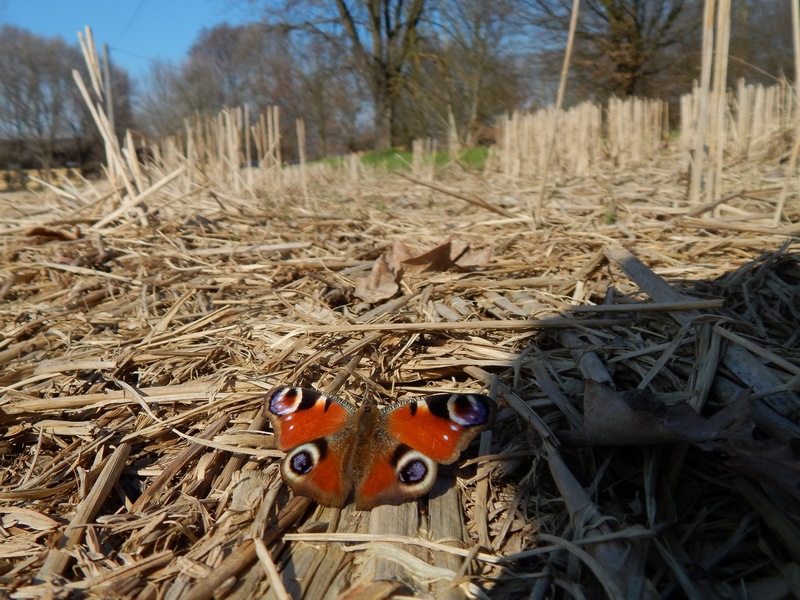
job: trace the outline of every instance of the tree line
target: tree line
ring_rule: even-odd
[[[92,165],[101,157],[101,143],[94,129],[90,115],[80,96],[72,75],[72,69],[81,70],[88,81],[83,58],[76,44],[70,44],[58,37],[46,38],[16,27],[7,25],[0,28],[0,168],[19,170],[36,168],[47,171],[53,166],[63,166],[68,163],[77,166]],[[111,69],[112,84],[119,92],[118,100],[115,104],[120,133],[134,124],[130,100],[130,85],[126,71],[119,69]]]
[[[565,45],[572,0],[338,0],[241,0],[253,12],[253,22],[241,25],[221,24],[201,32],[183,62],[154,64],[138,90],[134,90],[124,69],[112,68],[116,122],[119,133],[130,127],[155,138],[182,132],[185,118],[197,113],[217,113],[221,108],[247,105],[254,116],[269,106],[281,107],[284,155],[292,156],[295,119],[304,119],[310,157],[408,145],[412,138],[457,136],[464,145],[490,139],[494,116],[518,108],[536,108],[553,102]],[[675,101],[688,90],[699,71],[702,4],[691,0],[581,0],[566,102],[641,95]],[[84,68],[77,46],[5,25],[0,31],[0,164],[49,164],[69,154],[77,163],[89,160],[100,145],[69,72]],[[788,0],[733,0],[729,77],[768,83],[793,73],[790,6]]]

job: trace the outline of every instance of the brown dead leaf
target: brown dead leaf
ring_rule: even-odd
[[[393,247],[388,261],[391,269],[398,277],[402,276],[403,266],[403,262],[409,259],[413,256],[411,252],[405,244],[405,243],[400,240],[394,240]]]
[[[359,278],[355,282],[354,294],[363,300],[370,303],[375,303],[392,297],[398,291],[399,287],[397,280],[400,278],[393,272],[388,263],[385,255],[381,255],[375,262],[369,275]]]
[[[697,445],[706,450],[724,453],[724,463],[735,471],[752,479],[783,489],[796,499],[800,500],[800,463],[793,454],[790,447],[771,440],[758,440],[751,438],[746,440],[740,439],[726,439],[709,441]]]
[[[354,292],[356,296],[370,303],[375,303],[392,297],[399,289],[399,282],[405,274],[414,275],[426,272],[437,272],[452,269],[467,270],[486,264],[491,258],[492,252],[490,248],[470,252],[469,243],[451,236],[441,244],[420,254],[414,256],[403,241],[396,240],[390,253],[381,255],[373,265],[370,275],[357,279]]]
[[[584,424],[577,432],[559,432],[559,438],[566,442],[584,445],[644,445],[677,442],[691,442],[703,450],[721,453],[724,464],[749,478],[779,487],[800,500],[800,464],[788,446],[774,440],[760,440],[753,437],[752,405],[749,393],[743,392],[722,410],[709,418],[703,418],[685,403],[668,406],[660,402],[651,394],[643,390],[633,390],[618,392],[607,386],[593,381],[587,381],[584,396]]]
[[[490,261],[492,257],[492,248],[488,247],[479,250],[466,252],[460,256],[455,260],[455,264],[464,270],[470,270],[473,268],[487,265]]]
[[[450,240],[421,254],[409,258],[401,262],[404,272],[411,274],[417,274],[430,271],[444,271],[450,268],[453,264],[451,256],[452,244]]]
[[[45,531],[55,529],[60,523],[47,516],[30,509],[19,507],[0,507],[0,522],[4,528],[20,525],[28,527],[34,530]]]
[[[61,228],[49,226],[37,226],[26,231],[26,235],[30,237],[36,237],[47,238],[50,240],[66,240],[73,241],[82,238],[83,234],[78,226],[74,226],[71,228]]]
[[[770,439],[757,439],[752,436],[751,404],[748,391],[743,391],[728,407],[713,417],[723,428],[721,435],[714,439],[696,444],[702,449],[721,453],[725,464],[737,472],[750,478],[783,489],[795,498],[800,500],[800,463],[789,445]],[[725,417],[730,419],[727,423]]]
[[[411,274],[416,274],[431,271],[443,271],[455,268],[462,270],[466,270],[487,264],[492,255],[491,247],[471,252],[469,243],[461,239],[451,236],[441,244],[421,254],[407,258],[402,261],[403,270]]]

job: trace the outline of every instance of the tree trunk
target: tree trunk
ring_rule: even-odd
[[[377,151],[389,150],[392,146],[392,102],[386,89],[376,90],[375,98],[374,133],[375,137],[374,144],[374,149]]]

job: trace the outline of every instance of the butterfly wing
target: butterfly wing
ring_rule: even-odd
[[[376,428],[372,452],[366,456],[359,455],[354,470],[356,509],[366,510],[381,504],[399,504],[427,493],[433,485],[437,472],[437,463],[449,464],[455,461],[461,452],[477,434],[491,425],[495,410],[494,402],[489,397],[475,394],[439,394],[404,404],[383,415]]]
[[[357,510],[368,510],[382,504],[400,504],[420,496],[428,492],[434,484],[437,472],[436,463],[423,454],[402,444],[397,445],[395,441],[395,451],[376,453],[367,457],[362,476],[355,476],[355,505]]]
[[[275,431],[277,448],[288,452],[281,465],[281,473],[284,480],[296,494],[309,497],[321,504],[332,506],[343,506],[352,488],[349,448],[352,428],[353,410],[348,404],[338,398],[307,389],[280,386],[269,393],[266,400],[265,409]]]
[[[403,404],[387,414],[387,428],[390,434],[400,442],[426,455],[438,463],[449,464],[455,461],[461,452],[477,434],[491,426],[495,412],[495,402],[487,396],[479,394],[456,394],[436,394],[423,399]]]

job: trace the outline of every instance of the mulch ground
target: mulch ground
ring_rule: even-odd
[[[529,217],[539,186],[450,168],[437,175],[437,189],[394,175],[310,173],[305,193],[288,183],[270,195],[203,183],[182,172],[141,199],[102,185],[25,199],[0,195],[0,585],[7,597],[243,598],[248,597],[383,597],[393,594],[444,597],[782,598],[800,594],[800,467],[796,458],[800,428],[800,213],[795,198],[780,226],[772,226],[768,203],[778,196],[771,163],[750,170],[742,191],[718,206],[693,211],[681,204],[686,174],[669,162],[592,178],[556,181],[535,226]],[[263,402],[269,388],[287,384],[317,388],[358,404],[367,394],[383,403],[441,392],[483,392],[497,399],[497,421],[452,467],[444,468],[432,495],[419,501],[367,511],[317,507],[284,486]]]

